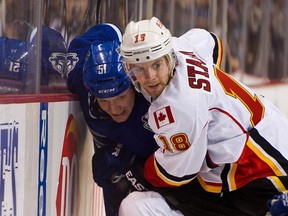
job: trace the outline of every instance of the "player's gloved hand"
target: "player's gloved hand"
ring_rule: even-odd
[[[266,215],[277,216],[288,216],[288,193],[286,192],[284,192],[279,195],[276,195],[270,200],[268,202],[269,213]]]
[[[111,183],[111,179],[114,175],[116,173],[122,173],[126,171],[129,167],[130,166],[130,162],[134,155],[126,148],[121,144],[117,143],[119,144],[116,144],[105,146],[101,148],[96,149],[94,154],[92,158],[92,166],[93,178],[96,183],[101,187],[112,184]]]
[[[114,211],[118,212],[119,207],[122,201],[127,195],[133,191],[143,191],[147,190],[152,187],[150,183],[144,178],[143,171],[144,165],[144,161],[141,161],[138,157],[134,157],[131,162],[131,164],[128,170],[128,171],[123,174],[119,175],[115,175],[113,179],[112,180],[113,185],[112,188],[112,206],[114,210]]]

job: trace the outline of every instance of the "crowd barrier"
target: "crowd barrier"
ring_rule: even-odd
[[[91,135],[88,131],[84,121],[79,103],[74,95],[66,94],[59,94],[55,95],[4,95],[0,96],[0,201],[1,199],[0,212],[1,216],[31,216],[35,215],[40,216],[93,216],[105,216],[102,194],[102,190],[93,182],[91,167],[91,160],[93,152],[93,147]]]
[[[91,162],[93,151],[92,137],[86,126],[77,97],[71,94],[45,94],[41,95],[0,95],[0,198],[1,202],[0,209],[0,216],[76,216],[105,216],[102,190],[93,182]],[[285,98],[288,93],[288,87],[287,83],[274,84],[252,87],[256,91],[269,99],[288,117],[288,102]]]

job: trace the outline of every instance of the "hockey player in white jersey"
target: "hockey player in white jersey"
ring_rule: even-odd
[[[181,187],[197,180],[205,190],[212,196],[219,194],[219,203],[224,207],[229,206],[225,215],[234,215],[228,212],[232,209],[242,212],[238,215],[264,215],[269,211],[267,203],[274,195],[288,190],[288,119],[271,103],[266,99],[221,70],[218,63],[210,48],[211,44],[204,30],[196,29],[191,30],[179,38],[171,37],[169,30],[154,16],[152,19],[129,23],[126,28],[121,46],[121,54],[123,55],[127,73],[131,78],[137,90],[141,91],[151,103],[149,110],[149,125],[155,133],[154,137],[160,148],[145,162],[144,177],[155,187]],[[119,215],[125,215],[121,209],[134,208],[133,203],[123,200]],[[141,208],[137,205],[137,211],[141,214]],[[208,207],[209,200],[203,200]]]

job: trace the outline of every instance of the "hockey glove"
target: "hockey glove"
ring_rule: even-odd
[[[270,212],[270,214],[272,216],[288,216],[288,193],[286,192],[284,192],[279,195],[276,195],[270,200],[268,202],[269,213],[267,214],[268,216]]]
[[[134,191],[143,191],[147,190],[152,187],[144,177],[143,172],[144,162],[141,161],[141,160],[136,157],[134,157],[131,162],[131,164],[127,172],[121,175],[115,175],[113,179],[112,180],[113,185],[112,188],[112,192],[111,196],[112,200],[112,206],[114,210],[114,211],[118,212],[119,207],[123,199],[130,193]]]
[[[133,158],[133,154],[130,151],[120,144],[109,145],[95,150],[95,152],[92,158],[92,165],[93,177],[94,181],[98,184],[98,186],[102,187],[106,185],[111,185],[111,180],[115,174],[116,173],[123,173],[129,168],[131,159]]]

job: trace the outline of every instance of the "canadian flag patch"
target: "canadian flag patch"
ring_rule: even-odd
[[[159,128],[172,123],[175,122],[170,106],[167,106],[158,110],[153,113],[157,128],[159,129]]]

